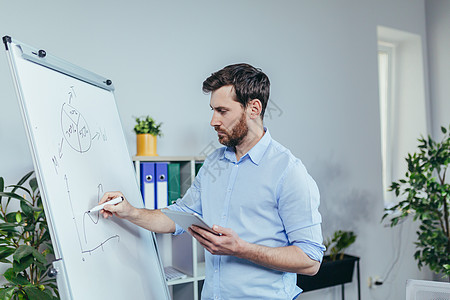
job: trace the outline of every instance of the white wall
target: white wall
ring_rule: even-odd
[[[450,38],[449,34],[450,30],[450,2],[445,0],[426,0],[426,19],[428,47],[428,53],[430,92],[432,119],[432,132],[435,137],[440,139],[441,133],[440,126],[448,128],[450,121],[450,87],[449,83],[450,79]]]
[[[426,279],[432,277],[427,270],[419,271],[413,258],[414,225],[408,223],[402,228],[383,228],[379,221],[383,213],[377,71],[377,24],[418,34],[425,42],[425,0],[342,1],[270,1],[266,0],[230,1],[116,1],[47,1],[33,2],[0,0],[0,35],[8,35],[112,79],[116,88],[116,97],[131,156],[135,151],[132,116],[148,114],[163,122],[164,137],[159,140],[159,155],[198,155],[211,143],[218,147],[214,133],[209,127],[210,116],[209,97],[201,93],[201,82],[212,72],[232,63],[246,62],[262,68],[270,77],[272,84],[271,99],[279,109],[266,116],[266,124],[270,129],[272,136],[301,158],[317,182],[321,191],[324,236],[328,236],[337,229],[354,230],[359,237],[349,253],[361,256],[361,283],[363,299],[404,299],[406,278]],[[0,55],[1,118],[0,123],[0,176],[6,177],[7,183],[12,183],[33,166],[5,56]],[[400,250],[402,254],[385,284],[376,290],[369,290],[365,282],[369,276],[384,275],[395,260]],[[333,288],[302,295],[301,299],[340,299],[340,288]],[[356,298],[356,284],[348,284],[345,293],[350,300]]]

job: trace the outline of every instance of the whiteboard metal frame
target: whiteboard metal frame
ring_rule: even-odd
[[[22,58],[67,75],[91,84],[109,91],[114,91],[114,86],[110,80],[73,64],[69,62],[49,54],[44,50],[35,48],[14,39],[8,36],[4,36],[3,39],[7,52],[9,53],[9,45],[14,44],[20,47],[22,54]]]
[[[22,88],[18,76],[17,66],[14,61],[13,54],[10,48],[17,45],[22,51],[22,58],[45,67],[109,91],[114,94],[114,87],[112,81],[57,57],[48,54],[43,50],[32,47],[9,36],[4,36],[3,40],[7,54],[8,62],[14,85],[19,102],[20,109],[25,128],[33,162],[37,176],[36,176],[41,192],[42,201],[46,212],[50,215],[52,215],[46,196],[47,192],[43,184],[38,160],[34,146],[35,142],[29,125],[30,123],[26,109]],[[71,292],[70,283],[66,271],[65,265],[59,250],[60,246],[56,238],[53,224],[51,218],[47,218],[48,225],[52,242],[56,247],[54,247],[55,255],[55,260],[53,263],[53,267],[56,272],[56,276],[59,294],[61,299],[75,300]],[[152,240],[159,263],[160,274],[165,281],[165,275],[161,258],[157,243],[155,232],[149,232],[149,239]],[[166,300],[170,299],[169,289],[166,281],[165,288]],[[139,184],[137,178],[134,180]]]

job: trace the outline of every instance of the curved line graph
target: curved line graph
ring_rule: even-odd
[[[83,213],[82,227],[85,245],[83,245],[82,237],[81,237],[78,226],[75,213],[74,211],[73,204],[70,193],[67,175],[65,175],[64,178],[66,182],[66,187],[68,195],[68,199],[70,203],[71,211],[72,209],[73,220],[75,224],[78,240],[80,245],[81,253],[84,254],[88,253],[91,254],[95,251],[99,249],[103,249],[103,245],[112,240],[116,239],[119,244],[120,240],[120,236],[116,234],[109,237],[104,240],[100,243],[95,246],[88,249],[83,248],[88,245],[88,240],[86,226],[86,215],[88,215],[92,223],[96,225],[100,222],[100,214],[98,211],[95,216],[91,216],[87,211]],[[100,183],[98,186],[98,196],[103,193],[103,188]],[[83,260],[84,262],[84,257]]]
[[[91,219],[92,223],[97,224],[98,224],[100,218],[99,213],[98,211],[96,215],[97,218],[95,220],[90,213],[86,211],[83,215],[83,225],[84,239],[86,244],[88,243],[87,238],[87,236],[85,228],[85,217],[87,216]]]
[[[85,250],[81,252],[84,253],[89,253],[89,254],[93,252],[101,247],[109,241],[113,239],[117,239],[119,243],[120,241],[120,237],[119,235],[115,235],[110,237],[104,241],[99,245],[94,248],[93,248],[89,250]]]
[[[96,216],[94,217],[93,218],[92,214],[87,211],[83,214],[83,224],[84,240],[86,244],[88,244],[85,221],[87,215],[92,222],[93,223],[97,225],[100,219],[100,212],[95,212]],[[120,237],[119,235],[115,235],[110,237],[104,241],[99,245],[93,248],[94,249],[86,250],[82,251],[82,253],[89,253],[94,251],[105,244],[107,242],[112,239],[117,238],[119,243],[120,239]]]

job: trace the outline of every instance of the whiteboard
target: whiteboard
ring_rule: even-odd
[[[133,206],[141,207],[143,203],[121,125],[111,82],[102,77],[12,39],[5,36],[4,40],[16,88],[48,221],[56,257],[57,280],[62,299],[170,299],[161,262],[153,234],[127,221],[117,218],[103,219],[98,212],[88,215],[87,211],[96,205],[105,191],[121,190]]]

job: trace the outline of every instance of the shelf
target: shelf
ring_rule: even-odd
[[[167,281],[167,283],[169,286],[174,285],[192,282],[196,281],[200,281],[205,279],[205,264],[204,262],[200,262],[199,264],[198,262],[198,271],[199,275],[195,277],[189,276],[189,275],[185,278],[181,279],[177,279],[172,281]]]
[[[158,246],[161,259],[164,266],[172,266],[187,274],[186,278],[167,281],[172,299],[175,300],[199,300],[205,277],[205,266],[203,249],[196,240],[186,233],[185,234],[176,236],[161,234],[156,234],[156,242]],[[188,190],[195,179],[197,163],[201,163],[205,160],[206,156],[133,156],[132,159],[134,163],[139,186],[140,182],[141,162],[161,162],[176,163],[180,165],[180,185],[181,197]]]
[[[168,286],[180,284],[192,282],[196,281],[195,280],[195,278],[191,276],[189,276],[187,277],[182,279],[178,279],[170,281],[167,281]]]

